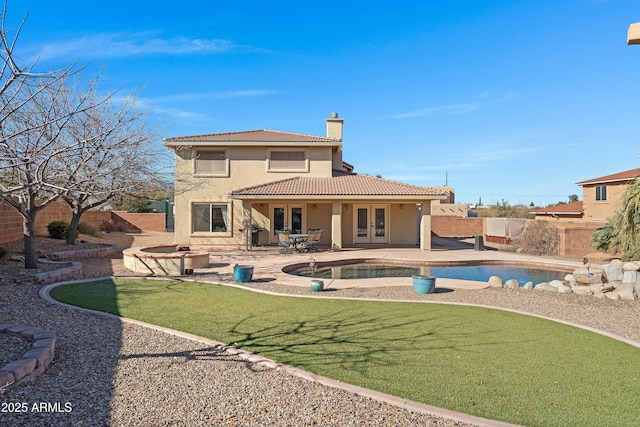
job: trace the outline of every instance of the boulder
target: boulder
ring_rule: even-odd
[[[503,287],[503,282],[501,278],[497,276],[491,276],[488,281],[489,286],[492,287]]]
[[[636,261],[632,261],[634,262],[627,262],[623,264],[623,270],[626,271],[636,271],[640,270],[640,262]]]
[[[570,293],[572,292],[571,287],[565,285],[562,281],[558,280],[554,280],[550,282],[549,281],[549,286],[556,288],[557,291],[561,293]]]
[[[534,286],[533,282],[530,281],[526,283],[521,287],[521,289],[526,290],[531,290],[535,287]]]
[[[620,299],[627,300],[634,300],[638,297],[635,291],[634,283],[623,283],[615,287]]]
[[[638,272],[634,270],[629,270],[631,271],[624,271],[622,279],[621,279],[623,283],[628,283],[635,284],[637,280],[638,276]]]
[[[607,281],[622,281],[623,271],[623,262],[617,259],[614,259],[608,264],[603,265],[602,268]]]
[[[590,287],[591,286],[576,286],[572,288],[573,293],[579,295],[593,295],[593,293]]]
[[[510,289],[519,289],[520,287],[520,285],[518,281],[514,279],[509,279],[511,280],[507,280],[504,284],[504,287]]]
[[[615,290],[610,292],[604,293],[605,297],[611,300],[616,300],[620,299],[620,297],[617,291],[616,292]]]
[[[543,291],[557,292],[558,290],[556,287],[550,286],[550,284],[546,282],[543,282],[536,285],[535,284],[534,290]]]
[[[573,276],[576,282],[583,285],[596,284],[602,283],[603,271],[601,268],[595,267],[585,268],[587,267],[580,267],[573,272]]]

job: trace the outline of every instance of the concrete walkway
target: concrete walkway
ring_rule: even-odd
[[[253,281],[273,281],[279,284],[304,287],[309,287],[309,278],[290,274],[283,272],[283,268],[297,264],[302,267],[307,266],[312,259],[317,263],[330,262],[359,259],[368,259],[383,260],[387,263],[423,263],[427,265],[460,264],[477,262],[492,263],[504,263],[522,267],[536,267],[545,269],[565,269],[572,270],[582,265],[577,262],[519,254],[489,249],[481,251],[474,250],[473,245],[455,240],[434,237],[432,251],[423,251],[417,248],[394,248],[388,247],[367,249],[357,248],[345,249],[339,252],[323,251],[312,253],[302,253],[282,254],[277,247],[258,247],[248,251],[232,251],[208,248],[211,252],[210,267],[206,269],[198,269],[198,272],[232,272],[234,264],[254,266]],[[388,277],[367,279],[324,279],[326,287],[337,289],[400,286],[412,286],[412,277]],[[459,289],[482,289],[488,287],[487,283],[465,280],[437,278],[436,287]]]

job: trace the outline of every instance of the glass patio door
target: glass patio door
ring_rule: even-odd
[[[354,205],[354,243],[388,243],[388,205]]]
[[[271,205],[270,208],[271,234],[271,243],[277,243],[277,239],[276,230],[281,230],[285,229],[290,230],[292,234],[300,234],[306,232],[306,228],[305,205]]]

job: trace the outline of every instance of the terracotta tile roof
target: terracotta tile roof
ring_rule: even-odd
[[[575,184],[583,186],[590,184],[594,184],[625,181],[629,181],[639,176],[640,176],[640,168],[636,168],[638,169],[634,169],[614,174],[601,177],[578,182]]]
[[[353,196],[357,197],[370,196],[400,196],[409,197],[414,196],[419,197],[432,196],[428,198],[444,198],[439,196],[444,196],[444,189],[437,187],[418,186],[370,176],[334,170],[332,177],[295,177],[260,185],[245,188],[232,191],[229,195],[238,197],[309,196],[330,196],[334,197]]]
[[[576,214],[583,213],[583,201],[577,201],[575,202],[567,203],[534,210],[530,211],[537,214],[559,215],[566,214]]]
[[[205,145],[208,143],[315,143],[324,144],[328,143],[335,144],[341,143],[339,139],[310,135],[288,132],[269,130],[252,130],[247,131],[186,136],[167,138],[164,140],[164,144],[169,146],[184,145]]]

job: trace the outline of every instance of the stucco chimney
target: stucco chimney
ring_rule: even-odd
[[[327,131],[327,137],[335,139],[342,141],[342,137],[343,131],[342,133],[344,119],[338,118],[338,113],[332,112],[330,118],[326,119]]]

